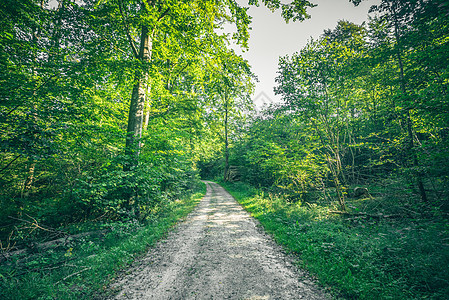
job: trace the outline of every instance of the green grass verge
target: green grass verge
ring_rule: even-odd
[[[288,203],[284,200],[262,192],[242,183],[221,183],[263,226],[285,249],[298,255],[301,267],[309,270],[334,296],[349,299],[449,299],[449,273],[446,269],[449,265],[449,226],[446,218],[436,217],[425,219],[378,220],[368,219],[357,219],[349,220],[339,215],[330,214],[328,207],[316,205],[302,205],[298,203]]]
[[[107,298],[110,293],[108,285],[117,272],[127,266],[138,257],[143,254],[160,239],[181,219],[188,215],[198,203],[205,193],[206,187],[202,183],[202,191],[184,199],[171,202],[162,207],[145,226],[137,223],[122,223],[108,224],[106,233],[96,237],[88,237],[70,241],[52,250],[48,250],[43,253],[29,253],[11,258],[0,265],[0,299],[100,299]]]

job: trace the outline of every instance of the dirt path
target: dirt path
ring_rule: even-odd
[[[256,228],[258,223],[220,186],[211,182],[207,182],[207,194],[195,210],[175,231],[162,241],[131,269],[129,274],[115,284],[114,288],[122,289],[115,299],[329,299],[302,273],[293,266],[289,257],[285,256],[269,237]]]

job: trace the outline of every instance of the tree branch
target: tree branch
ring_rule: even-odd
[[[49,78],[41,84],[31,92],[31,95],[35,94],[37,92],[44,86],[48,83],[50,82],[50,80],[59,75],[60,75],[60,73],[56,73],[52,75]],[[22,105],[20,104],[18,104],[5,114],[4,116],[7,116],[13,112]]]
[[[170,10],[170,8],[167,8],[161,15],[158,19],[157,21],[159,22],[159,21],[167,15]]]
[[[126,21],[126,16],[125,18],[124,12],[122,6],[122,1],[120,0],[118,0],[118,4],[120,12],[122,16],[125,29],[127,37],[129,41],[133,54],[136,57],[134,58],[138,58],[139,56],[137,49],[135,45],[135,42],[131,36],[129,29],[129,27]]]
[[[6,169],[15,161],[23,155],[24,154],[20,154],[17,156],[10,162],[4,167],[0,170],[0,173],[4,171]],[[4,176],[0,177],[1,178]]]

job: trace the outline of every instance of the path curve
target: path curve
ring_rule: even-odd
[[[257,222],[237,203],[233,197],[217,184],[212,182],[205,182],[207,186],[207,193],[193,212],[165,239],[159,242],[142,260],[138,261],[126,276],[115,283],[113,287],[121,290],[115,299],[330,299],[308,279],[306,275],[295,267],[291,261],[269,237],[260,230]]]

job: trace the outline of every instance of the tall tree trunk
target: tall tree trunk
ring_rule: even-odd
[[[228,134],[228,98],[225,94],[225,118],[224,122],[225,138],[225,160],[224,177],[224,181],[228,181],[229,179],[229,153]]]
[[[135,74],[135,81],[132,93],[128,119],[127,135],[126,140],[125,153],[131,161],[124,165],[124,170],[127,171],[137,164],[137,159],[140,153],[142,130],[144,119],[144,110],[147,91],[148,71],[144,70],[137,70]],[[148,27],[144,26],[142,28],[139,51],[138,58],[142,63],[143,65],[150,61],[152,46],[152,39],[149,33]],[[143,66],[144,69],[147,66]]]
[[[21,198],[28,198],[35,178],[35,168],[36,162],[30,156],[28,159],[29,163],[27,169],[28,174],[25,178],[22,187],[21,194]],[[35,78],[38,78],[38,73],[36,68],[37,64],[37,47],[32,53],[34,65],[33,63],[32,71]],[[40,36],[41,28],[37,27],[38,28],[33,28],[33,44],[37,46]],[[58,30],[55,35],[57,37],[56,41],[58,41],[52,45],[53,50],[59,51],[59,41]],[[37,90],[36,83],[33,83],[33,88],[32,99],[34,100],[37,95]],[[38,124],[38,118],[35,114],[31,114],[32,122]],[[32,110],[38,111],[36,103],[33,101],[31,105]],[[60,9],[64,8],[63,2],[61,2],[58,7],[58,13],[60,13]],[[58,28],[61,21],[61,17],[59,17],[56,25]],[[44,9],[42,1],[40,4],[42,10]],[[51,54],[49,60],[52,60]],[[61,3],[62,3],[62,8],[61,7]]]
[[[401,91],[405,97],[407,95],[406,82],[404,74],[404,68],[403,61],[401,53],[401,41],[399,31],[399,21],[397,16],[396,7],[391,7],[390,11],[392,14],[394,22],[394,33],[397,45],[397,56],[400,74],[400,85]],[[407,130],[408,144],[408,150],[411,156],[412,164],[415,169],[419,169],[419,163],[414,144],[413,122],[412,121],[410,112],[411,108],[407,106],[406,113]],[[422,202],[428,202],[427,196],[422,178],[423,174],[418,170],[416,172],[416,176],[417,184],[421,198]]]

